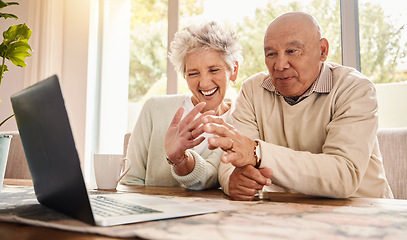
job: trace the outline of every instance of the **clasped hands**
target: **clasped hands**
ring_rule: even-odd
[[[229,179],[229,194],[232,199],[237,200],[252,200],[257,192],[262,189],[264,185],[271,185],[271,180],[272,170],[269,168],[257,169],[255,168],[256,160],[253,153],[256,144],[255,141],[242,134],[235,128],[231,125],[227,123],[221,118],[210,115],[202,117],[202,122],[204,125],[204,132],[217,135],[208,139],[209,149],[215,149],[219,147],[226,152],[220,160],[224,163],[231,163],[235,168]]]
[[[194,167],[194,160],[186,154],[186,150],[198,145],[206,139],[202,135],[204,132],[217,135],[208,139],[209,149],[213,150],[219,147],[226,152],[220,160],[225,163],[231,163],[235,168],[229,179],[229,194],[232,199],[237,200],[252,200],[257,192],[262,189],[264,185],[270,185],[272,172],[270,168],[258,169],[254,167],[256,163],[253,152],[255,146],[255,142],[242,134],[221,118],[214,115],[214,111],[208,111],[196,117],[203,109],[207,105],[204,102],[197,104],[183,119],[184,107],[179,108],[172,120],[164,138],[164,146],[168,158],[172,163],[176,164],[175,171],[180,175],[186,175],[192,171]]]

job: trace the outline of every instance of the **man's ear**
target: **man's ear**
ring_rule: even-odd
[[[327,39],[325,38],[321,38],[320,43],[321,59],[320,57],[321,61],[326,61],[326,60],[328,56],[329,48],[329,44]]]

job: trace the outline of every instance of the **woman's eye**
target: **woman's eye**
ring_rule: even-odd
[[[211,69],[210,72],[213,72],[211,73],[219,71],[219,69]]]
[[[187,76],[192,77],[192,76],[196,76],[198,73],[188,73]]]

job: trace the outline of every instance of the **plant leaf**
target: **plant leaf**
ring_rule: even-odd
[[[5,56],[5,55],[7,52],[7,48],[6,44],[2,43],[1,45],[0,43],[0,57]]]
[[[24,22],[24,24],[14,25],[9,27],[9,29],[2,33],[4,38],[3,43],[5,43],[7,45],[12,42],[19,41],[24,41],[28,42],[28,40],[31,36],[32,31],[31,30]]]
[[[9,71],[8,68],[6,64],[4,64],[3,67],[4,68],[3,72]]]
[[[26,66],[25,59],[27,57],[32,56],[29,52],[28,54],[28,50],[32,50],[31,49],[28,43],[22,42],[16,42],[11,44],[6,55],[7,59],[8,59],[15,65],[20,67],[24,67]]]
[[[8,6],[8,4],[1,0],[0,1],[0,9],[1,9]]]
[[[16,15],[7,13],[0,13],[0,18],[5,18],[3,19],[11,18],[18,19],[18,17]]]
[[[0,46],[0,50],[1,56],[6,58],[11,61],[15,65],[21,67],[26,67],[25,58],[32,55],[27,51],[32,50],[28,42],[32,32],[27,26],[26,24],[20,24],[18,25],[14,25],[10,27],[7,31],[3,32],[4,41]]]
[[[5,2],[1,0],[0,1],[0,9],[4,8],[11,5],[19,5],[19,3],[17,2]]]

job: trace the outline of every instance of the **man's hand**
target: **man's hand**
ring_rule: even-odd
[[[265,184],[267,186],[271,184],[270,178],[272,175],[272,170],[269,168],[257,169],[250,165],[247,165],[243,167],[237,167],[233,172],[230,177],[229,182],[229,193],[230,197],[234,200],[248,201],[252,200],[257,192],[262,189]]]

